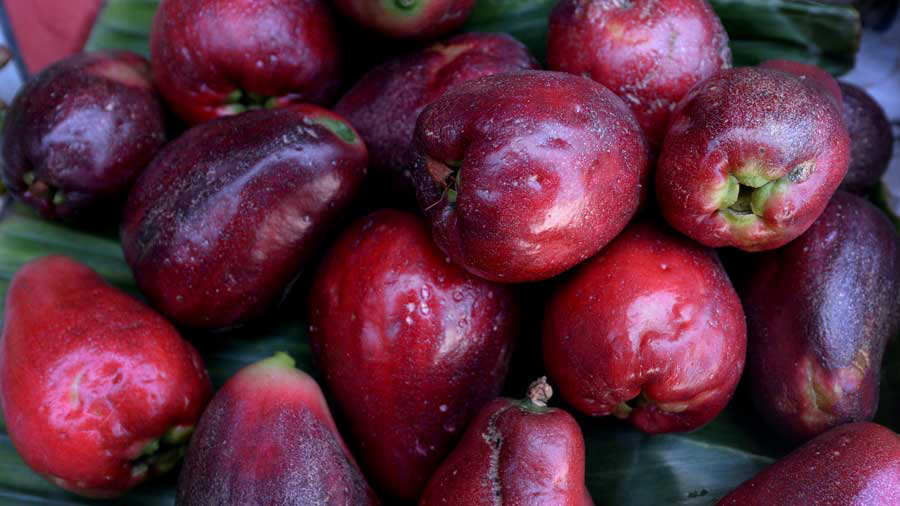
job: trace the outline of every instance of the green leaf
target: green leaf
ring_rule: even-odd
[[[161,0],[106,0],[105,4],[98,16],[97,20],[85,45],[85,49],[89,50],[110,49],[127,49],[149,57],[149,37],[153,16]]]

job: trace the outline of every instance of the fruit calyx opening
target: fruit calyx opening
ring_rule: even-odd
[[[156,475],[165,473],[171,470],[186,453],[189,439],[194,430],[194,426],[186,425],[176,425],[171,427],[161,436],[147,442],[138,456],[131,461],[132,477],[139,478],[151,474]]]
[[[457,199],[461,181],[461,162],[457,161],[441,162],[427,157],[426,164],[426,169],[438,185],[442,190],[441,196],[439,200],[427,208],[430,209],[446,198],[449,204],[455,205]]]
[[[221,109],[227,114],[237,114],[248,110],[261,109],[268,109],[275,108],[278,104],[279,98],[274,96],[266,96],[251,92],[245,92],[240,89],[234,89],[226,98],[225,104]]]
[[[724,188],[720,193],[718,210],[724,213],[726,217],[742,221],[756,217],[763,217],[770,197],[783,191],[787,186],[805,181],[811,173],[814,166],[814,160],[808,160],[794,166],[788,173],[781,177],[773,180],[762,174],[762,169],[756,164],[752,164],[733,173],[728,175]]]
[[[33,198],[44,202],[47,207],[59,206],[65,202],[65,193],[60,189],[43,181],[36,178],[34,172],[26,172],[22,177],[22,181],[26,184],[27,188],[26,192]]]
[[[408,10],[413,8],[416,4],[416,0],[394,0],[394,3],[397,8],[403,10]]]

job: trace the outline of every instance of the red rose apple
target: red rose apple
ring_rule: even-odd
[[[416,499],[430,476],[458,440],[471,418],[499,393],[507,371],[518,324],[518,305],[509,287],[481,280],[450,263],[431,241],[425,224],[413,215],[391,210],[374,212],[345,231],[318,271],[310,300],[310,339],[316,361],[347,425],[362,465],[376,485],[390,495],[407,500]]]
[[[545,364],[565,400],[581,412],[595,416],[613,414],[650,433],[694,430],[712,420],[730,400],[745,364],[746,330],[742,306],[714,251],[668,231],[663,225],[641,223],[630,226],[610,245],[564,280],[551,296],[545,315],[543,340]]]
[[[522,282],[551,278],[593,255],[623,229],[636,211],[648,168],[648,152],[640,128],[629,108],[609,90],[590,79],[557,72],[525,71],[479,78],[451,90],[420,113],[416,129],[417,165],[414,176],[419,204],[431,222],[435,242],[457,263],[478,276],[500,282]]]
[[[547,56],[548,66],[552,69],[590,77],[608,87],[631,107],[643,129],[651,146],[658,149],[663,140],[671,113],[681,98],[697,83],[730,66],[731,58],[727,35],[719,19],[705,0],[561,0],[550,15]]]
[[[211,395],[211,385],[199,354],[164,319],[143,304],[106,283],[91,269],[65,257],[51,256],[29,262],[15,274],[7,294],[0,359],[0,402],[10,439],[28,467],[67,490],[89,497],[115,497],[155,475],[171,470],[184,453],[188,438]]]
[[[163,0],[154,18],[150,41],[155,82],[173,110],[187,122],[194,124],[218,117],[235,114],[250,108],[273,107],[306,102],[325,104],[334,99],[339,84],[341,51],[332,15],[325,0]]]
[[[749,251],[774,249],[785,244],[803,233],[822,212],[847,171],[850,146],[841,111],[829,93],[804,77],[778,70],[759,68],[737,68],[724,71],[696,86],[684,99],[674,113],[657,167],[656,192],[661,211],[670,224],[683,233],[708,246],[733,246]]]
[[[370,155],[370,167],[376,176],[388,180],[393,199],[399,194],[412,195],[411,171],[415,164],[415,152],[412,143],[417,118],[425,107],[453,87],[481,76],[537,67],[537,63],[529,54],[524,45],[506,34],[466,33],[432,45],[420,51],[386,62],[367,73],[335,106],[335,111],[349,120],[364,139]]]

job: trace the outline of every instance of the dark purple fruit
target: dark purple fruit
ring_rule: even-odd
[[[114,222],[131,186],[165,141],[163,109],[151,82],[149,63],[142,57],[131,52],[117,51],[76,54],[47,68],[31,80],[20,90],[7,113],[2,148],[2,181],[10,193],[49,219],[85,222],[94,219]]]
[[[860,194],[878,183],[888,168],[893,150],[893,138],[891,125],[883,109],[865,90],[850,83],[839,82],[843,97],[843,117],[851,142],[851,154],[849,168],[841,185],[842,189]]]
[[[774,428],[791,438],[808,439],[840,424],[871,419],[878,405],[879,372],[885,345],[900,329],[900,240],[891,222],[874,206],[861,198],[845,192],[837,192],[822,215],[804,234],[784,247],[752,258],[742,295],[748,322],[748,372],[752,391],[759,413]]]
[[[237,325],[257,317],[279,300],[321,241],[323,233],[340,217],[365,178],[367,153],[361,138],[340,116],[314,105],[296,105],[281,109],[252,111],[194,127],[162,151],[135,185],[125,209],[121,229],[123,249],[141,292],[163,313],[180,324],[201,328],[222,328]]]
[[[203,415],[192,438],[179,480],[176,499],[176,506],[278,505],[283,506],[372,506],[378,504],[378,499],[367,483],[339,434],[319,386],[310,376],[294,367],[294,361],[283,352],[244,368],[228,381],[212,400]]]

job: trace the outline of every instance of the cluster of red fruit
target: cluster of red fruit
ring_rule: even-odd
[[[616,415],[648,433],[696,430],[713,419],[732,398],[748,357],[749,381],[759,412],[775,429],[799,441],[823,435],[723,500],[723,504],[852,504],[861,493],[874,505],[900,500],[900,439],[885,428],[860,422],[874,415],[882,354],[888,338],[900,330],[900,241],[892,224],[864,199],[838,190],[852,161],[845,100],[863,101],[816,67],[776,60],[754,68],[732,68],[728,39],[716,15],[703,0],[562,0],[551,16],[545,72],[519,42],[503,34],[458,35],[374,67],[328,111],[340,87],[340,44],[329,9],[320,0],[163,0],[153,25],[152,65],[133,53],[79,54],[42,72],[22,89],[9,111],[3,147],[3,181],[13,194],[48,217],[91,227],[119,216],[122,248],[143,296],[166,318],[107,284],[89,269],[63,257],[34,260],[17,274],[8,293],[0,361],[0,397],[10,438],[30,467],[64,488],[89,496],[113,497],[186,458],[176,497],[180,505],[293,504],[377,504],[377,495],[427,505],[592,505],[584,483],[584,442],[577,421],[565,411],[546,406],[552,390],[544,378],[533,383],[524,402],[499,398],[524,316],[515,284],[554,279],[543,313],[542,344],[545,370],[567,404],[587,416]],[[319,263],[308,297],[309,339],[321,374],[351,447],[346,447],[316,382],[282,353],[242,370],[215,395],[200,357],[168,321],[189,329],[233,329],[262,319],[318,257],[332,230],[363,209],[408,206],[414,195],[424,219],[407,210],[378,209],[347,227]],[[363,24],[399,37],[435,37],[459,26],[473,1],[340,1],[340,8]],[[859,190],[878,180],[887,163],[866,130],[867,151],[847,180]],[[193,126],[167,144],[166,117],[156,89],[180,119]],[[737,292],[713,247],[728,249]],[[836,463],[831,451],[850,454]]]

